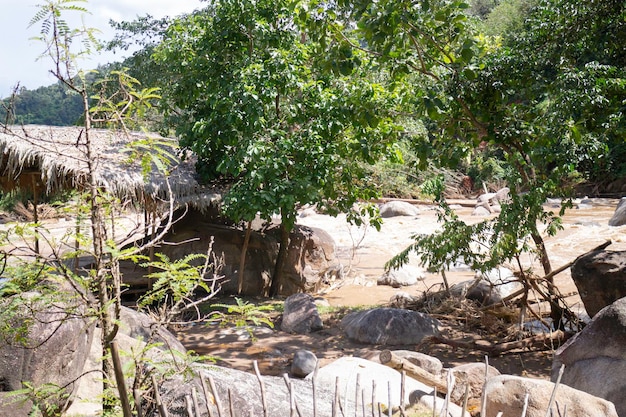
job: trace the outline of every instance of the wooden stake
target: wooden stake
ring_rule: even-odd
[[[201,373],[199,373],[199,376],[201,383],[203,391],[203,395],[205,396],[205,401],[208,417],[213,417],[213,414],[211,409],[210,404],[212,401],[210,397],[211,394],[208,391],[208,390],[205,379]]]
[[[143,417],[143,413],[141,401],[142,395],[142,391],[138,389],[134,389],[133,392],[134,401],[137,414],[137,417]]]
[[[229,407],[230,417],[235,417],[234,406],[233,400],[232,397],[232,393],[230,388],[228,388],[228,393]]]
[[[195,412],[199,415],[201,414],[198,398],[197,390],[195,384],[192,388],[192,399]]]
[[[267,404],[266,399],[265,387],[259,369],[257,360],[254,360],[253,363],[255,373],[259,382],[262,402],[263,412],[264,417],[268,416]],[[315,400],[315,391],[314,393],[314,402]],[[314,404],[314,410],[315,408],[315,402]]]
[[[209,381],[209,386],[211,390],[211,392],[215,400],[218,412],[218,417],[225,417],[223,411],[221,403],[213,378],[209,375],[208,379]]]
[[[556,394],[558,389],[564,372],[565,366],[566,365],[562,364],[559,370],[558,376],[553,389],[548,406],[548,408],[546,411],[545,417],[550,417],[551,413],[552,405],[553,405],[556,398]]]
[[[188,417],[195,417],[191,399],[190,395],[185,395],[185,402],[186,410]]]

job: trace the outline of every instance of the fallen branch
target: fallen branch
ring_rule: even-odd
[[[429,386],[435,387],[437,391],[444,394],[448,392],[447,384],[445,381],[412,363],[398,356],[389,350],[382,350],[379,356],[380,362],[385,365],[397,370],[404,370],[408,376]]]
[[[558,330],[553,332],[532,336],[516,341],[500,343],[493,343],[486,340],[476,340],[468,341],[449,339],[442,336],[430,336],[425,342],[436,344],[445,344],[455,348],[460,348],[472,350],[478,350],[496,356],[513,350],[522,349],[535,349],[540,350],[548,347],[552,347],[556,344],[561,344],[568,340],[573,334]]]

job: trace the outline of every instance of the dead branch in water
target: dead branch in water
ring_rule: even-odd
[[[516,341],[497,343],[493,343],[483,339],[471,340],[470,341],[450,339],[443,336],[430,336],[423,343],[440,344],[444,344],[456,348],[460,348],[472,350],[478,350],[489,354],[495,356],[518,349],[537,350],[551,349],[556,345],[560,345],[569,339],[573,334],[558,330],[553,332],[532,336]]]

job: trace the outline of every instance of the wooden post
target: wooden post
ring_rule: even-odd
[[[38,202],[37,183],[37,179],[36,174],[31,174],[33,193],[33,220],[36,225],[39,219],[38,218]],[[35,243],[34,241],[36,255],[39,256],[40,254],[40,250],[38,233],[38,229],[36,226],[35,231]]]

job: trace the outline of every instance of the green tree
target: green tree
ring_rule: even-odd
[[[454,168],[474,152],[484,149],[500,149],[510,169],[509,180],[513,198],[493,224],[484,224],[477,228],[447,227],[437,239],[441,242],[454,242],[459,250],[442,251],[450,246],[419,239],[413,249],[420,251],[438,267],[444,267],[460,254],[469,253],[472,236],[484,242],[486,230],[490,233],[491,250],[482,265],[517,259],[522,251],[535,251],[547,277],[551,276],[552,267],[544,244],[544,233],[554,234],[558,227],[558,216],[544,210],[542,204],[547,197],[567,194],[566,186],[582,176],[587,178],[610,158],[609,144],[623,143],[624,49],[618,39],[624,39],[624,2],[615,0],[606,2],[539,1],[519,33],[513,33],[500,44],[476,31],[476,26],[465,14],[469,6],[462,1],[439,0],[418,2],[402,1],[371,2],[355,0],[337,3],[338,9],[328,8],[314,22],[325,29],[319,32],[340,41],[345,35],[345,16],[356,23],[360,42],[353,46],[366,50],[401,80],[410,80],[415,87],[404,100],[429,129],[428,137],[414,138],[425,160],[433,157],[437,163]],[[546,282],[548,298],[552,304],[554,324],[560,327],[562,310],[550,278]],[[444,258],[432,258],[433,251]],[[532,245],[524,244],[529,235]],[[460,232],[469,238],[459,237]]]
[[[120,402],[124,417],[132,416],[122,370],[111,357],[120,322],[122,283],[120,261],[130,259],[157,270],[146,277],[154,280],[154,291],[144,296],[138,305],[159,303],[159,314],[162,320],[172,319],[169,313],[179,314],[212,297],[216,276],[210,249],[208,255],[191,255],[173,262],[163,256],[156,262],[143,254],[159,242],[172,225],[175,202],[170,194],[168,208],[157,232],[138,245],[122,249],[115,240],[116,207],[119,201],[99,183],[97,167],[100,162],[93,138],[95,126],[113,128],[121,137],[138,127],[138,123],[157,97],[155,88],[141,88],[138,80],[120,71],[111,71],[112,78],[90,76],[91,72],[81,71],[77,61],[81,56],[93,53],[98,47],[93,28],[72,28],[65,19],[66,13],[88,13],[83,0],[48,0],[40,6],[30,23],[41,27],[39,40],[45,45],[45,56],[52,59],[52,72],[63,88],[81,99],[82,127],[75,140],[76,155],[73,160],[82,178],[76,182],[76,227],[58,240],[47,232],[42,224],[17,225],[0,236],[4,245],[21,240],[20,255],[2,253],[2,262],[19,267],[12,270],[1,297],[33,289],[44,293],[38,304],[53,305],[65,295],[57,286],[49,286],[47,281],[60,281],[76,290],[72,300],[86,308],[85,316],[96,321],[101,332],[104,397],[103,401],[104,415],[119,415]],[[149,137],[132,141],[128,134],[129,146],[119,150],[128,154],[128,164],[141,168],[146,180],[151,172],[158,171],[167,179],[167,171],[177,147]],[[55,405],[53,409],[47,406],[52,397],[66,395],[63,387],[35,387],[24,380],[25,390],[15,393],[17,402],[20,394],[34,403],[32,415],[57,416],[64,411]],[[135,361],[134,389],[146,389],[145,381],[151,374],[181,371],[186,363],[179,358],[173,359],[176,367],[145,366],[146,351],[153,346],[153,340],[146,340],[148,346]],[[29,307],[29,296],[11,303],[16,308],[5,308],[0,315],[1,335],[23,340],[28,333],[28,323],[23,323],[17,331],[10,329],[16,309],[25,309],[33,315],[38,311]],[[36,141],[43,151],[53,139],[32,137],[32,132],[2,124],[2,132],[27,141]],[[89,269],[79,269],[78,259],[84,256],[91,260]],[[207,296],[192,300],[190,296],[197,288],[206,291]],[[91,96],[91,82],[98,79],[99,95]],[[38,243],[41,238],[51,254],[40,252]],[[193,266],[188,263],[200,259],[205,260],[201,266]],[[67,242],[72,240],[76,243],[70,250]],[[51,143],[49,152],[58,152]],[[67,315],[80,314],[71,309]],[[118,393],[110,392],[116,385]],[[90,232],[83,233],[86,226]]]
[[[269,0],[226,0],[216,2],[202,11],[179,19],[170,26],[156,54],[171,74],[163,93],[177,113],[171,113],[183,146],[194,151],[199,158],[198,168],[207,180],[225,179],[230,185],[223,204],[226,214],[237,221],[250,221],[258,215],[269,221],[275,213],[281,217],[280,246],[269,293],[275,296],[279,290],[281,271],[298,207],[305,204],[317,204],[331,212],[350,211],[357,200],[368,200],[377,195],[374,185],[367,181],[360,161],[371,163],[388,155],[395,136],[395,130],[389,112],[395,97],[371,76],[368,57],[344,43],[334,46],[332,57],[316,55],[317,45],[294,15],[304,3]]]

